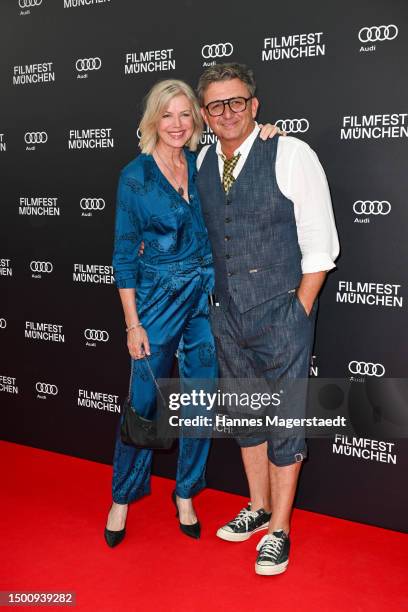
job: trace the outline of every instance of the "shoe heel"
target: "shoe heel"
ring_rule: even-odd
[[[179,519],[179,526],[181,531],[186,535],[195,539],[199,539],[201,534],[201,525],[199,521],[192,525],[186,525],[182,524]],[[176,508],[176,518],[179,518],[179,512],[176,499],[176,492],[177,491],[173,490],[171,498]]]
[[[176,492],[174,489],[171,495],[171,498],[176,509],[176,518],[180,517],[179,516],[179,512],[176,499]]]

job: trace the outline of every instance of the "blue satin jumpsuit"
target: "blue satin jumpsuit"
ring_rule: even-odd
[[[214,379],[218,376],[214,341],[208,318],[208,293],[213,290],[214,275],[208,235],[203,221],[198,191],[196,187],[196,155],[185,149],[188,168],[188,187],[189,203],[174,189],[161,172],[151,155],[141,154],[122,170],[118,187],[113,265],[116,287],[121,288],[135,288],[138,315],[148,335],[151,351],[149,362],[156,378],[170,378],[175,353],[178,349],[180,378]],[[114,501],[124,505],[150,492],[150,481],[152,450],[136,448],[122,443],[118,428],[114,455],[112,491]],[[205,487],[205,470],[210,442],[209,438],[197,439],[180,437],[176,481],[176,494],[182,498],[189,498]],[[145,361],[131,359],[131,403],[143,417],[152,418],[156,403],[156,388]],[[139,246],[144,241],[144,256],[138,256]]]

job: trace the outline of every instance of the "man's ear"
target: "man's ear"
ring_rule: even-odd
[[[200,109],[201,115],[203,119],[207,126],[208,126],[208,122],[205,109],[202,106]]]
[[[258,111],[259,105],[259,101],[255,96],[251,101],[251,107],[252,115],[253,119],[255,119]]]

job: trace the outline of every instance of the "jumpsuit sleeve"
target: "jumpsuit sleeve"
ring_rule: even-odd
[[[112,264],[115,281],[117,288],[136,288],[139,259],[138,251],[143,238],[143,232],[146,222],[143,212],[142,202],[135,191],[132,187],[133,179],[122,172],[119,179],[119,183],[117,193],[115,227],[114,247]]]

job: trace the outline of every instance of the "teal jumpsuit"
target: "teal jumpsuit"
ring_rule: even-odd
[[[214,379],[218,376],[214,341],[208,318],[208,294],[213,290],[214,278],[211,251],[206,228],[203,221],[198,191],[196,185],[196,155],[185,149],[188,168],[188,189],[189,203],[176,191],[161,172],[151,155],[141,154],[123,169],[120,176],[117,199],[113,269],[117,288],[135,288],[138,315],[148,335],[151,351],[149,363],[156,378],[170,378],[175,353],[178,349],[180,378]],[[112,491],[114,502],[126,504],[150,492],[151,449],[139,449],[122,443],[118,428],[114,455]],[[210,442],[208,438],[197,439],[180,437],[176,481],[176,494],[182,498],[189,498],[205,487],[205,470]],[[145,360],[131,360],[131,402],[142,416],[152,418],[156,403],[156,389]],[[144,244],[144,256],[139,256],[138,251],[142,240]]]

